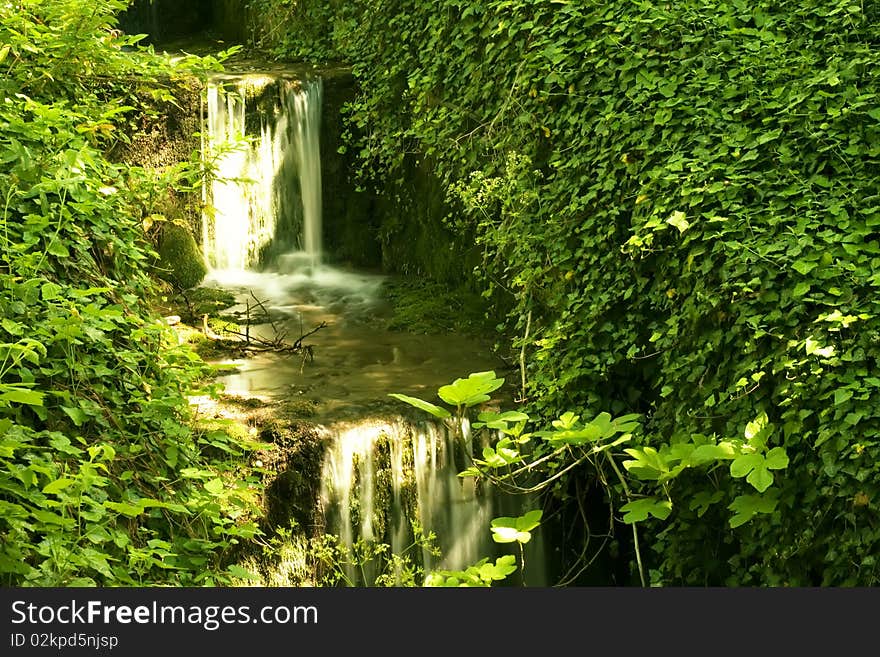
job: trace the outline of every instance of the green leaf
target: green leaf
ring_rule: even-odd
[[[88,416],[81,408],[61,406],[62,410],[68,415],[77,427],[81,427],[88,418]]]
[[[0,384],[0,401],[5,401],[39,407],[43,406],[44,393],[24,388],[14,387],[10,385]]]
[[[661,520],[668,518],[672,510],[672,503],[667,499],[662,500],[654,497],[650,497],[632,501],[622,506],[620,510],[624,513],[623,522],[627,524],[632,524],[646,520],[650,515]]]
[[[61,478],[53,481],[48,484],[43,488],[42,493],[49,494],[57,493],[63,490],[73,484],[75,480],[67,478]]]
[[[803,275],[807,275],[816,267],[818,263],[814,261],[799,260],[792,264],[792,268]]]
[[[753,469],[746,478],[747,482],[751,484],[755,489],[762,493],[768,489],[773,484],[773,476],[767,468],[762,464],[762,465]]]
[[[451,418],[451,413],[447,410],[424,400],[397,393],[389,393],[390,396],[395,398],[419,409],[427,412],[435,417],[442,419]]]
[[[766,454],[765,458],[764,467],[772,470],[783,469],[789,465],[789,458],[784,448],[782,447],[775,447]]]
[[[102,504],[106,508],[117,512],[129,517],[135,517],[143,513],[144,513],[144,507],[125,503],[120,503],[107,501]]]
[[[244,568],[234,564],[228,565],[227,571],[232,577],[254,581],[260,581],[261,579],[259,576]]]
[[[750,446],[756,449],[763,449],[766,443],[766,439],[772,432],[774,428],[773,424],[769,422],[767,414],[763,411],[756,419],[748,423],[745,430],[744,435]]]
[[[41,293],[43,300],[47,301],[57,299],[60,295],[62,288],[58,285],[52,282],[48,282],[43,285],[41,289]]]
[[[517,423],[524,422],[529,420],[529,416],[525,413],[514,411],[508,411],[503,413],[487,412],[483,412],[478,415],[478,421],[473,424],[473,428],[480,428],[485,427],[491,429],[503,431],[508,431],[510,423]]]
[[[471,373],[467,379],[457,379],[451,384],[443,386],[438,390],[438,396],[445,402],[452,405],[470,407],[490,400],[489,394],[503,385],[505,379],[497,378],[494,371]]]
[[[64,244],[64,243],[57,239],[53,239],[49,245],[47,249],[48,253],[57,257],[69,257],[70,254],[68,248]]]
[[[532,510],[521,516],[516,519],[516,526],[519,531],[523,532],[527,532],[532,530],[539,526],[542,515],[542,510]]]
[[[492,520],[490,528],[492,532],[492,537],[495,542],[502,543],[518,542],[522,544],[528,543],[531,538],[531,531],[539,526],[542,515],[542,510],[534,510],[518,517],[500,517]]]
[[[738,457],[730,464],[730,475],[736,478],[741,478],[746,476],[754,469],[763,466],[764,459],[763,455],[756,453],[748,453]]]
[[[774,490],[765,495],[739,495],[727,508],[735,512],[729,521],[731,528],[736,528],[750,521],[755,515],[771,513],[775,511],[778,501],[778,491]]]
[[[680,233],[684,233],[689,228],[690,224],[686,219],[686,214],[681,211],[674,211],[671,215],[665,222],[678,229]]]
[[[204,486],[207,491],[215,495],[220,495],[224,489],[224,485],[221,479],[215,478],[205,483]]]

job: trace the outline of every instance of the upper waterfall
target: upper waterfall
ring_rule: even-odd
[[[207,89],[205,127],[203,141],[204,161],[213,171],[211,182],[205,188],[202,243],[207,261],[212,270],[241,271],[266,268],[277,264],[280,256],[293,252],[295,259],[305,260],[311,265],[319,263],[321,256],[321,196],[320,123],[323,88],[321,79],[298,80],[282,76],[252,73],[218,75],[209,80]]]

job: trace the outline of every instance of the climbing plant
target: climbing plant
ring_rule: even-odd
[[[98,0],[88,3],[59,0],[34,0],[0,5],[0,190],[0,512],[0,583],[17,586],[219,584],[242,574],[224,560],[234,545],[255,535],[253,483],[239,477],[234,462],[251,446],[222,432],[193,432],[188,395],[211,390],[202,384],[207,368],[149,308],[157,290],[147,266],[157,257],[144,229],[157,176],[168,186],[189,184],[186,178],[110,161],[107,152],[133,128],[141,97],[170,98],[168,79],[201,71],[186,59],[175,64],[146,50],[129,50],[135,42],[114,33],[115,15],[129,3],[119,0]]]
[[[762,413],[774,427],[765,454],[782,447],[790,461],[773,512],[732,531],[725,507],[737,499],[739,479],[678,476],[685,497],[720,496],[724,503],[682,510],[654,528],[649,539],[657,581],[687,584],[877,584],[880,572],[874,555],[880,545],[878,453],[878,315],[880,110],[878,106],[878,9],[873,3],[784,0],[780,2],[595,2],[483,0],[434,2],[351,1],[332,23],[336,49],[350,61],[362,93],[348,108],[351,148],[361,156],[363,182],[406,179],[408,164],[425,157],[448,192],[449,226],[475,237],[485,256],[478,270],[488,300],[510,310],[502,325],[513,349],[524,355],[525,396],[532,407],[552,417],[569,408],[598,408],[644,415],[645,435],[669,445],[680,435],[737,436]]]

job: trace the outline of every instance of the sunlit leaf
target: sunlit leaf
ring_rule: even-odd
[[[502,386],[505,380],[501,378],[497,378],[494,371],[471,373],[467,379],[458,378],[453,383],[441,387],[438,391],[438,395],[444,402],[456,406],[470,407],[490,400],[489,394]]]
[[[395,398],[419,409],[427,412],[435,417],[442,419],[451,418],[451,413],[447,410],[424,400],[397,393],[389,393],[390,396]]]

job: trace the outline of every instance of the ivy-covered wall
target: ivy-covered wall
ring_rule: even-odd
[[[652,532],[654,576],[665,583],[876,584],[880,577],[875,555],[880,547],[880,378],[880,302],[880,94],[880,10],[872,4],[828,0],[718,3],[693,0],[669,3],[450,0],[356,1],[309,5],[332,31],[332,45],[316,41],[316,56],[347,59],[361,91],[349,110],[352,144],[361,159],[363,179],[378,187],[408,179],[416,160],[430,161],[458,235],[471,235],[484,254],[480,269],[487,292],[512,305],[507,330],[525,337],[531,402],[548,410],[594,408],[645,413],[648,443],[699,433],[741,437],[748,422],[766,412],[771,424],[769,446],[784,446],[792,461],[776,478],[778,497],[760,499],[762,513],[735,530],[727,522],[741,484],[721,470],[676,482],[693,507],[683,504]],[[308,39],[286,42],[290,56],[307,56]],[[398,231],[420,230],[416,213]]]

